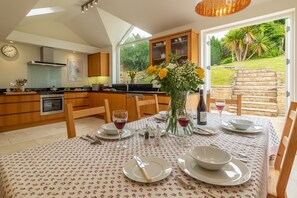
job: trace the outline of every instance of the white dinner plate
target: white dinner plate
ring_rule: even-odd
[[[105,132],[107,131],[102,130],[98,130],[96,133],[96,137],[104,139],[114,140],[119,139],[119,136],[117,135],[110,135]],[[123,129],[122,138],[126,138],[134,135],[135,131],[134,129],[127,127]]]
[[[143,136],[145,131],[144,129],[140,129],[138,133],[140,133],[138,134]],[[162,130],[160,134],[160,136],[162,136],[166,134],[166,131],[164,130]],[[155,137],[154,134],[155,133],[150,132],[150,137]]]
[[[261,126],[256,125],[252,126],[245,130],[237,129],[230,123],[225,122],[221,122],[221,127],[230,131],[242,133],[258,133],[263,132],[263,127]]]
[[[199,134],[202,135],[214,135],[218,134],[218,130],[212,127],[206,126],[202,126],[198,125],[200,126],[195,126],[193,129],[193,133]]]
[[[159,181],[164,179],[168,176],[169,176],[172,170],[172,166],[168,162],[161,158],[152,156],[149,156],[145,157],[140,157],[140,159],[144,162],[145,166],[145,168],[148,173],[152,178],[152,182],[148,182],[145,178],[142,172],[136,163],[135,159],[132,159],[125,163],[124,162],[123,169],[123,173],[130,179],[139,182],[146,183],[150,183]]]
[[[249,180],[251,176],[251,172],[247,166],[245,164],[238,160],[233,158],[231,161],[222,168],[217,171],[215,171],[207,170],[201,167],[197,164],[196,160],[191,157],[190,154],[186,153],[178,158],[177,162],[181,170],[190,176],[194,178],[203,182],[215,185],[224,186],[233,186],[242,184]]]

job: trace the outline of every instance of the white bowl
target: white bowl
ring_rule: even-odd
[[[101,126],[101,127],[104,131],[105,132],[107,133],[105,134],[112,135],[118,135],[118,131],[114,124],[115,123],[108,123]]]
[[[229,153],[225,151],[215,147],[209,146],[197,146],[190,150],[189,154],[196,160],[198,165],[206,169],[211,170],[218,170],[224,166],[231,161],[232,157]]]
[[[252,126],[253,126],[253,122],[248,120],[234,119],[230,121],[229,121],[236,129],[245,130]]]
[[[159,114],[162,118],[166,118],[167,114],[167,111],[160,111]]]

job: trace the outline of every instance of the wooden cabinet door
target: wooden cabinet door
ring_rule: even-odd
[[[162,38],[158,39],[150,40],[150,64],[153,65],[158,65],[163,62],[169,60],[168,57],[169,50],[168,45],[168,39],[166,38]]]
[[[84,109],[89,108],[91,104],[90,97],[90,93],[88,92],[70,92],[68,93],[64,93],[64,96],[65,104],[72,103],[73,105],[74,110]]]
[[[158,65],[164,61],[169,61],[169,55],[170,53],[175,54],[180,56],[180,60],[190,60],[194,63],[198,64],[198,33],[191,29],[185,31],[173,34],[168,35],[150,40],[150,64],[154,65]],[[161,56],[164,52],[165,50],[166,57]]]
[[[88,75],[89,77],[94,76],[109,76],[109,53],[99,52],[99,53],[88,55]]]

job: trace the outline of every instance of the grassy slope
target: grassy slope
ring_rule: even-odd
[[[260,59],[250,60],[243,62],[235,62],[227,64],[222,65],[214,66],[211,67],[211,84],[214,85],[231,85],[233,81],[235,70],[226,68],[223,67],[228,66],[245,66],[245,68],[250,69],[266,68],[270,68],[275,71],[278,71],[285,72],[285,57],[286,56],[282,55],[277,57],[271,58],[266,58]],[[283,74],[283,76],[282,81],[283,83],[285,78]]]

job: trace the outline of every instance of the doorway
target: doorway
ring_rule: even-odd
[[[293,42],[292,13],[286,13],[286,15],[278,15],[260,18],[247,21],[243,21],[240,25],[229,25],[225,27],[220,27],[216,29],[202,31],[202,43],[205,43],[202,47],[202,56],[201,65],[206,65],[206,90],[212,94],[216,98],[220,97],[225,98],[233,98],[238,94],[243,95],[243,114],[247,114],[274,117],[279,116],[285,116],[289,102],[294,94],[294,75],[291,58],[294,49],[292,45]],[[275,47],[267,46],[268,52],[264,52],[264,48],[248,52],[244,49],[239,53],[233,51],[231,56],[218,61],[211,53],[214,49],[220,38],[232,31],[235,36],[238,35],[242,29],[249,31],[249,27],[257,27],[261,30],[261,25],[274,23],[274,22],[283,24],[285,38],[283,42],[284,55],[276,54]],[[270,53],[271,62],[277,61],[282,63],[282,68],[278,68],[258,67],[259,63],[255,60],[258,58],[252,58],[253,54],[262,55],[257,53],[262,51],[268,59]],[[236,112],[236,107],[231,106],[226,109],[231,112]],[[255,62],[254,68],[243,59],[250,59],[250,63]],[[252,34],[249,39],[256,39]],[[231,63],[236,60],[236,64]],[[246,92],[251,92],[250,96]],[[229,64],[225,63],[232,62]]]

